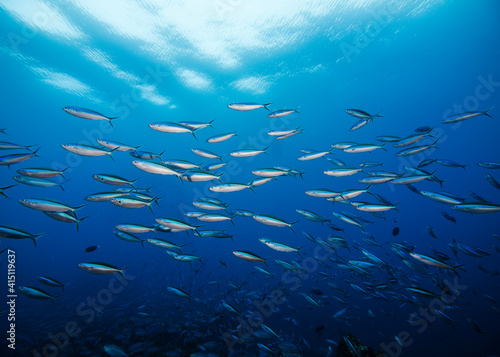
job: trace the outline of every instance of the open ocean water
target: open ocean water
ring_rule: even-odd
[[[499,356],[500,149],[500,4],[496,1],[361,1],[267,1],[217,0],[195,1],[0,0],[1,115],[0,120],[0,280],[3,285],[1,356],[464,356]]]

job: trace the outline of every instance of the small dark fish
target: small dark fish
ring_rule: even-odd
[[[476,248],[478,247],[472,249],[474,250],[474,251],[479,254],[483,256],[488,256],[492,255],[488,252],[480,248]]]
[[[443,215],[444,219],[445,218],[450,221],[455,223],[457,222],[455,218],[447,213],[443,211],[443,212],[440,213]]]
[[[441,310],[434,310],[436,316],[448,324],[455,330],[456,330],[456,327],[454,323],[455,321],[451,319],[448,315],[444,314]]]
[[[480,329],[476,322],[472,319],[471,318],[467,318],[467,320],[473,327],[477,332],[483,335],[487,334],[486,333]]]
[[[85,251],[86,252],[92,252],[98,249],[101,246],[90,246],[86,248]]]
[[[432,249],[434,253],[434,255],[438,260],[443,261],[447,261],[452,259],[447,255],[444,253],[438,251],[434,249]]]
[[[477,194],[471,191],[469,193],[471,197],[472,197],[478,201],[480,201],[484,203],[490,203],[490,201],[486,200]]]
[[[321,326],[316,327],[315,331],[318,335],[322,333],[321,332],[327,327],[323,325],[319,325]]]
[[[454,161],[445,159],[437,159],[436,162],[437,163],[444,166],[457,168],[460,167],[464,169],[465,171],[467,165],[463,165]]]
[[[227,268],[227,264],[221,259],[219,259],[220,264]]]
[[[458,251],[457,247],[456,242],[454,239],[453,242],[449,243],[448,242],[448,246],[452,251],[457,259],[458,259]]]
[[[311,292],[316,295],[322,296],[323,294],[323,292],[321,290],[314,288],[310,290],[312,291]]]
[[[494,187],[500,190],[500,184],[494,177],[489,174],[486,174],[486,177],[489,183]]]
[[[419,195],[421,195],[419,190],[412,185],[410,184],[409,184],[405,186],[413,192]]]
[[[391,206],[395,206],[397,205],[393,203],[388,200],[384,197],[378,194],[372,192],[368,192],[373,196],[377,199],[377,200],[383,204]]]
[[[426,229],[430,236],[434,238],[434,239],[438,239],[438,238],[434,232],[431,226],[428,225]]]
[[[490,274],[490,272],[485,268],[481,265],[479,263],[478,268],[479,269],[485,273],[486,274]]]
[[[420,163],[418,164],[418,168],[423,168],[435,162],[437,160],[435,159],[426,159],[424,160]]]
[[[394,235],[392,236],[397,236],[399,234],[400,230],[400,229],[399,227],[395,227],[393,230],[392,234]]]
[[[431,131],[432,129],[431,127],[427,126],[422,126],[420,127],[416,129],[415,128],[415,132],[422,133],[427,133]]]
[[[336,225],[332,224],[328,224],[328,228],[329,228],[335,231],[342,231],[343,233],[344,229]]]

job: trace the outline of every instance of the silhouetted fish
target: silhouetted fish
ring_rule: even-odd
[[[100,247],[98,246],[90,246],[86,248],[85,251],[86,252],[92,252],[98,249]]]

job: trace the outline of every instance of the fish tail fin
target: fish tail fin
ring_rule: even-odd
[[[158,154],[160,155],[158,155],[161,161],[161,155],[163,155],[164,154],[166,150],[164,150],[160,153]]]
[[[78,210],[86,206],[85,204],[83,205],[77,206],[73,208],[73,212],[74,211]]]
[[[37,153],[40,149],[40,147],[39,147],[34,151],[32,152],[33,156],[39,157],[39,155],[37,155]]]
[[[116,119],[118,117],[109,117],[111,118],[107,118],[107,120],[111,127],[112,128],[114,129],[114,124],[113,126],[112,120]]]
[[[289,226],[289,227],[292,231],[295,235],[296,233],[293,228],[293,225],[299,222],[300,221],[293,221],[295,222],[291,222]]]
[[[300,250],[304,248],[304,246],[302,246],[296,249],[298,250],[296,251],[299,255],[301,258],[302,256],[300,252]]]
[[[493,106],[491,107],[482,113],[485,115],[491,118],[493,117],[489,114],[489,111],[493,109],[495,107]]]
[[[267,260],[270,258],[267,258],[263,260],[263,262],[266,266],[267,267],[268,267],[267,262]]]
[[[135,179],[133,180],[129,183],[132,188],[136,189],[135,185],[134,187],[135,182],[139,179]]]
[[[114,157],[112,155],[113,152],[119,148],[120,147],[117,147],[113,149],[108,152],[110,157],[113,161],[115,161]]]
[[[9,188],[16,186],[17,185],[11,185],[9,186],[8,186],[0,188],[1,192],[0,190],[0,195],[1,195],[6,198],[8,198],[10,197],[6,195],[5,192],[2,192]]]
[[[58,186],[60,187],[63,192],[64,190],[64,189],[62,185],[69,181],[71,179],[68,179],[64,181]]]
[[[384,116],[380,115],[381,111],[380,111],[373,116],[374,117],[382,117]]]
[[[299,106],[294,110],[295,112],[300,114],[300,112],[298,111],[300,108],[300,106]]]
[[[123,279],[125,280],[125,277],[123,276],[123,272],[131,266],[132,265],[129,265],[127,266],[122,269],[118,271],[120,275],[122,278]]]
[[[191,133],[196,140],[198,141],[198,140],[194,132],[194,130],[192,130]]]
[[[79,232],[79,224],[84,220],[89,217],[87,216],[85,217],[84,217],[80,219],[79,218],[76,222],[76,231]]]
[[[154,201],[159,207],[158,200],[162,198],[161,196],[156,196],[150,200],[147,204],[148,207],[152,214],[153,212],[153,211],[151,207],[151,205]]]
[[[267,152],[267,149],[270,147],[268,146],[266,147],[262,150],[264,154],[269,155]]]
[[[153,198],[153,201],[158,205],[156,206],[160,207],[159,203],[157,202],[164,197],[160,196],[157,196]]]
[[[271,102],[269,103],[267,103],[263,104],[263,106],[266,110],[270,111],[268,107],[268,106],[272,104]]]
[[[432,147],[439,148],[434,145],[439,141],[439,138],[437,138],[431,145]]]
[[[216,118],[215,118],[210,121],[209,122],[209,126],[213,128],[212,124]]]

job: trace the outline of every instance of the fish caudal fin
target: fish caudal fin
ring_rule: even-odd
[[[272,104],[273,103],[266,103],[262,105],[264,106],[263,107],[267,110],[269,111],[269,110],[268,106]]]
[[[289,226],[289,227],[292,231],[295,235],[296,234],[293,228],[293,225],[299,222],[300,221],[293,221],[295,222],[291,222]]]
[[[482,113],[483,114],[491,118],[493,117],[489,114],[489,111],[493,109],[495,107],[493,106],[491,107]]]
[[[64,190],[64,189],[62,185],[69,181],[71,179],[68,179],[64,181],[58,186],[60,187],[63,192]]]
[[[113,126],[112,120],[116,119],[117,118],[119,117],[110,117],[108,118],[107,119],[107,120],[111,127],[114,129],[114,124]]]
[[[79,218],[76,222],[76,231],[79,232],[79,224],[84,220],[89,217],[87,216],[85,217],[84,217],[80,219]]]
[[[40,237],[46,233],[44,232],[45,233],[41,233],[37,235],[31,237],[32,240],[35,247],[37,247],[36,240]]]
[[[123,274],[123,273],[126,269],[130,267],[130,265],[127,266],[122,269],[118,271],[122,278],[125,280],[125,278]]]
[[[72,209],[72,211],[75,211],[80,209],[86,206],[85,204],[83,205],[77,206]]]

